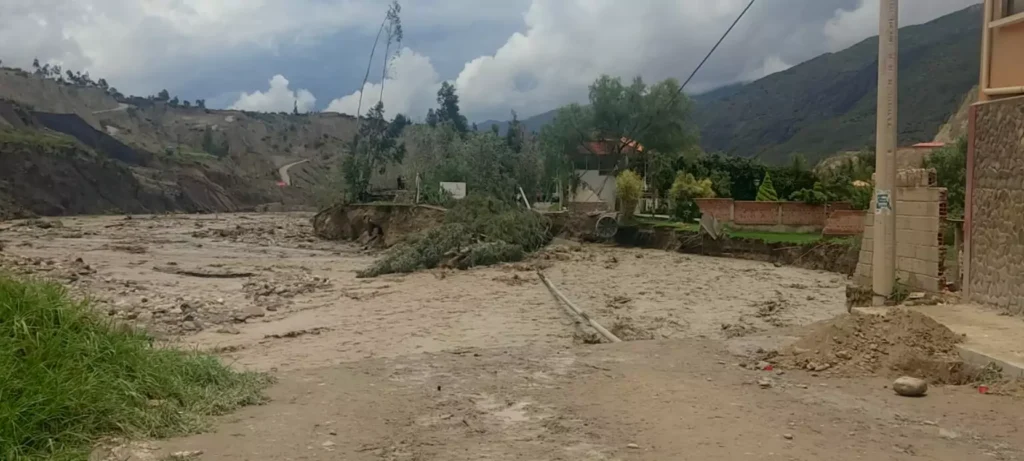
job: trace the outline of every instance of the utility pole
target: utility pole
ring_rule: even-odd
[[[884,305],[893,292],[895,281],[896,244],[895,193],[896,173],[897,121],[898,35],[898,0],[880,0],[879,19],[879,42],[876,137],[875,205],[874,210],[872,268],[873,304],[877,306]]]

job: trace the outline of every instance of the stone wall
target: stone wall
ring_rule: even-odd
[[[1024,306],[1024,97],[988,101],[973,107],[972,141],[968,158],[968,204],[965,219],[967,269],[965,273],[966,289],[970,300],[995,305],[1019,312]]]
[[[900,171],[897,180],[895,209],[896,213],[896,267],[897,277],[901,283],[916,291],[938,292],[945,287],[944,272],[945,250],[942,231],[946,215],[946,188],[934,187],[935,175],[933,170],[913,169]],[[863,287],[872,287],[873,234],[875,214],[866,212],[859,262],[854,277],[854,283]],[[870,210],[876,207],[873,201]]]

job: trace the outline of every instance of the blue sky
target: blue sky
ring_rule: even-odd
[[[210,107],[236,107],[251,110],[289,110],[297,100],[303,110],[354,111],[370,45],[389,2],[381,0],[1,0],[0,5],[0,58],[7,64],[28,66],[33,58],[87,71],[95,78],[104,77],[124,93],[152,94],[164,88],[185,99],[206,98]],[[525,117],[586,98],[586,85],[602,73],[630,78],[639,74],[649,81],[687,75],[747,1],[743,0],[430,0],[402,1],[405,36],[402,55],[393,61],[383,95],[389,113],[404,112],[419,120],[434,103],[434,93],[442,81],[454,81],[470,120],[506,119],[512,109]],[[838,51],[877,32],[877,0],[759,0],[692,84],[695,92],[780,71],[827,51]],[[920,23],[976,3],[972,0],[901,0],[901,23]],[[372,72],[364,108],[377,100],[380,78],[379,61]]]

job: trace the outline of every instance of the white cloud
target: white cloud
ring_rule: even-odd
[[[297,106],[299,112],[307,112],[315,108],[316,99],[312,93],[304,89],[294,91],[289,88],[289,82],[283,75],[275,75],[269,82],[269,88],[266,92],[260,91],[255,91],[251,93],[243,93],[235,103],[231,105],[230,109],[263,112],[290,112]]]
[[[858,5],[852,9],[840,9],[836,11],[834,17],[826,23],[824,30],[825,36],[828,41],[830,49],[834,51],[844,49],[868,37],[877,35],[879,30],[879,10],[880,2],[876,0],[859,0]],[[918,0],[899,2],[899,19],[900,27],[927,22],[954,11],[979,3],[979,0]]]
[[[27,68],[34,58],[104,77],[126,93],[150,94],[187,78],[198,62],[275,52],[287,44],[316,44],[332,34],[351,32],[350,36],[373,37],[390,1],[382,0],[0,0],[0,57],[6,64]],[[404,0],[403,18],[407,34],[419,30],[443,30],[452,25],[496,20],[500,18],[515,20],[525,0],[512,0],[482,8],[473,0]]]
[[[383,98],[385,110],[389,117],[402,113],[414,119],[421,119],[429,108],[436,105],[436,93],[440,85],[439,76],[428,58],[406,48],[392,61],[384,87]],[[327,107],[327,111],[356,115],[360,94],[360,90],[334,100]],[[368,82],[363,89],[362,113],[364,113],[381,99],[381,84]],[[373,69],[371,73],[380,71],[380,69]]]

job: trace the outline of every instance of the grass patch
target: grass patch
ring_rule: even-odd
[[[790,233],[732,230],[730,229],[725,231],[730,238],[737,238],[757,240],[763,241],[767,243],[782,243],[803,244],[819,242],[823,239],[820,233]]]
[[[233,371],[212,356],[154,347],[151,337],[130,327],[117,325],[91,311],[86,303],[72,300],[60,285],[44,282],[18,280],[0,274],[0,459],[20,460],[65,459],[85,459],[94,443],[105,437],[165,437],[193,433],[208,428],[208,416],[222,414],[241,406],[261,403],[264,399],[262,392],[270,383],[270,378],[263,374]]]
[[[49,133],[42,130],[18,129],[9,129],[0,129],[0,144],[10,144],[27,147],[37,148],[56,149],[73,147],[76,143],[73,139],[63,135]]]
[[[731,229],[727,228],[723,231],[730,238],[758,240],[768,243],[807,244],[825,241],[840,243],[854,240],[850,238],[827,238],[818,233],[772,232]],[[700,223],[691,223],[644,217],[637,217],[634,221],[641,226],[657,229],[670,229],[695,232],[700,230]]]

